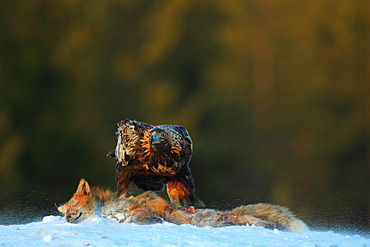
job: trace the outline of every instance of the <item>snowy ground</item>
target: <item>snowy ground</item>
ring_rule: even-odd
[[[125,223],[121,224],[98,217],[91,218],[79,224],[74,224],[66,223],[64,219],[60,216],[46,216],[42,222],[37,222],[21,225],[12,225],[8,226],[0,225],[0,246],[118,246],[126,245],[133,246],[241,246],[310,246],[314,247],[319,246],[345,246],[370,247],[370,239],[357,235],[346,235],[329,232],[323,232],[311,231],[304,233],[292,233],[249,226],[237,226],[218,228],[207,227],[201,228],[189,225],[176,225],[165,222],[161,224],[149,225],[145,226]]]

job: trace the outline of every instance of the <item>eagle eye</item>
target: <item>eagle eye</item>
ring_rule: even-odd
[[[161,132],[160,137],[162,138],[164,138],[168,135],[164,132]]]

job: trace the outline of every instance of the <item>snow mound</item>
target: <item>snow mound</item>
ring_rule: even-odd
[[[160,224],[148,225],[140,225],[123,223],[119,224],[104,218],[97,217],[92,217],[79,224],[74,224],[66,223],[63,217],[57,216],[45,216],[42,222],[34,222],[29,224],[4,226],[0,224],[0,246],[41,246],[45,245],[52,246],[120,246],[124,245],[135,246],[238,246],[313,246],[370,246],[370,239],[365,238],[358,235],[346,235],[330,232],[322,232],[310,231],[303,233],[293,233],[274,230],[269,230],[264,228],[251,226],[234,226],[218,228],[208,227],[201,228],[190,225],[177,225],[166,222]]]

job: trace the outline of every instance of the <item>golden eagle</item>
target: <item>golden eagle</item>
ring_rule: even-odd
[[[204,203],[197,198],[194,192],[194,181],[192,177],[189,165],[192,155],[193,146],[192,141],[185,127],[173,125],[163,125],[155,126],[134,120],[127,119],[118,123],[118,129],[116,133],[117,137],[117,144],[115,149],[108,153],[107,157],[113,157],[117,160],[116,171],[116,182],[118,191],[120,195],[125,195],[131,181],[140,188],[144,190],[161,191],[167,185],[167,192],[173,206],[177,208],[191,205],[204,206]]]

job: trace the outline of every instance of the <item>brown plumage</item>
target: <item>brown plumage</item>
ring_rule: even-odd
[[[118,192],[122,195],[126,193],[130,183],[132,182],[140,188],[144,190],[158,191],[163,190],[165,185],[167,186],[167,192],[172,204],[176,208],[189,205],[204,206],[203,202],[198,199],[195,195],[194,182],[191,173],[189,165],[192,155],[192,141],[185,127],[173,125],[165,125],[155,126],[145,123],[127,119],[118,123],[117,138],[117,144],[115,149],[110,152],[107,156],[116,158],[117,162],[116,169],[116,180]]]

